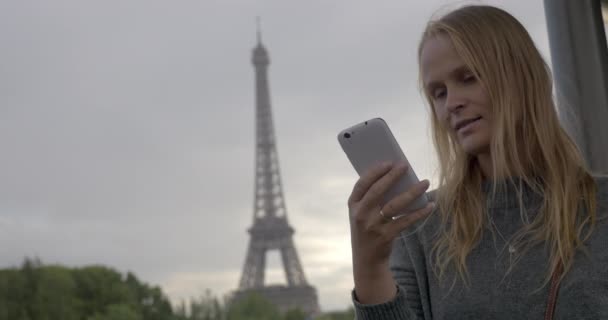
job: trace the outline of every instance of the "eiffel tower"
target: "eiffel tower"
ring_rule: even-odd
[[[260,294],[278,307],[280,311],[284,312],[291,309],[298,308],[310,316],[318,315],[319,311],[316,289],[307,283],[293,240],[294,229],[289,225],[282,187],[271,109],[267,70],[270,60],[267,52],[261,41],[261,37],[258,20],[257,45],[253,50],[252,62],[255,68],[256,92],[256,128],[255,191],[253,225],[248,231],[250,235],[250,240],[247,254],[238,290],[234,293],[232,301],[241,299],[253,292]],[[266,253],[271,250],[279,250],[286,278],[287,285],[278,285],[268,286],[264,285],[266,261]]]

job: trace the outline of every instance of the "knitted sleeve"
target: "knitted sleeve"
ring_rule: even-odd
[[[365,305],[358,302],[354,290],[352,292],[352,299],[355,307],[356,319],[361,320],[377,319],[380,320],[419,320],[426,319],[423,306],[415,270],[410,258],[410,254],[406,249],[403,237],[398,237],[394,243],[390,260],[391,271],[398,286],[397,295],[393,300],[385,303],[372,305]]]

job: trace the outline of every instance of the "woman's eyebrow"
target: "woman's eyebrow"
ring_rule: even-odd
[[[442,85],[440,81],[431,81],[424,85],[426,91],[429,92],[430,92],[436,88]]]
[[[468,66],[463,64],[451,70],[449,73],[450,76],[460,76],[463,74],[471,72],[471,70]]]
[[[449,78],[458,77],[462,76],[463,74],[471,72],[471,70],[467,65],[463,64],[454,68],[448,72],[448,76]],[[427,91],[429,91],[437,87],[442,85],[441,81],[433,80],[425,84],[424,87]]]

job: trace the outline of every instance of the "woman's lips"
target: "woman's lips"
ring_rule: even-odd
[[[473,127],[481,118],[482,117],[478,117],[478,118],[472,120],[461,126],[457,131],[459,133],[464,133]]]

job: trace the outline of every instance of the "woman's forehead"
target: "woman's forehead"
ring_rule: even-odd
[[[420,60],[420,67],[422,79],[426,87],[428,83],[445,77],[457,70],[462,68],[465,64],[453,45],[451,40],[446,35],[434,35],[425,40],[422,46]]]

